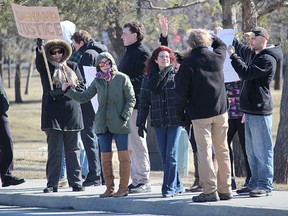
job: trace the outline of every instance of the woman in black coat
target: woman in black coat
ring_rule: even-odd
[[[65,151],[67,171],[68,181],[69,185],[73,188],[73,191],[83,191],[80,162],[79,163],[80,151],[79,144],[80,132],[83,128],[83,122],[81,108],[79,103],[63,95],[61,88],[62,82],[66,82],[79,89],[82,78],[76,63],[67,61],[71,55],[72,51],[71,47],[66,41],[57,39],[48,41],[43,48],[47,57],[48,65],[49,68],[48,74],[45,66],[42,50],[40,47],[43,43],[42,39],[37,39],[38,48],[36,51],[36,68],[40,74],[43,92],[42,99],[41,129],[46,133],[48,146],[48,158],[46,168],[47,186],[44,190],[43,193],[57,192],[60,172],[63,144]],[[50,82],[48,76],[49,72],[53,86],[54,91],[51,91]]]

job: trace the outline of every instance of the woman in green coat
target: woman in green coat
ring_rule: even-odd
[[[81,103],[84,103],[88,101],[97,94],[98,103],[99,103],[98,111],[96,112],[94,121],[96,133],[99,139],[100,150],[101,152],[102,166],[105,182],[107,189],[100,197],[120,197],[128,195],[128,186],[130,175],[130,158],[128,148],[128,135],[130,132],[128,121],[132,113],[136,100],[132,84],[128,76],[123,73],[118,71],[115,61],[111,54],[107,52],[99,54],[96,61],[97,69],[96,77],[88,88],[83,92],[78,92],[73,89],[66,83],[62,84],[62,90],[66,91],[65,95]],[[114,194],[114,177],[112,167],[112,140],[114,137],[117,148],[120,165],[120,182],[118,191]]]

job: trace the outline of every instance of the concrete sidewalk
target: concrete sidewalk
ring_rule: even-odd
[[[99,198],[99,194],[105,192],[105,186],[93,187],[87,187],[85,192],[72,192],[72,188],[65,188],[61,189],[56,193],[44,194],[43,190],[46,184],[46,180],[42,179],[38,180],[28,180],[22,185],[0,188],[0,205],[54,208],[67,209],[84,210],[105,211],[123,213],[145,214],[166,215],[176,215],[219,216],[260,216],[288,216],[288,192],[273,191],[272,196],[259,198],[251,198],[247,196],[239,196],[235,193],[233,199],[228,201],[211,202],[207,203],[193,203],[191,198],[198,193],[183,193],[173,198],[162,198],[161,193],[161,186],[154,186],[152,180],[152,192],[144,194],[130,194],[126,197],[122,198]],[[118,185],[117,180],[115,185]],[[160,182],[155,182],[156,185]]]

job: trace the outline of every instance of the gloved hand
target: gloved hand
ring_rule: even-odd
[[[142,124],[138,126],[138,135],[143,138],[144,138],[144,130],[147,134],[147,129],[144,124]]]
[[[66,93],[61,89],[54,89],[54,90],[49,92],[50,96],[54,98],[60,95],[64,95]]]
[[[39,49],[41,49],[42,46],[44,46],[44,40],[40,38],[37,38],[36,40],[36,44]]]
[[[184,59],[183,53],[182,55],[180,52],[176,51],[175,50],[174,54],[176,58],[177,63],[181,64]]]

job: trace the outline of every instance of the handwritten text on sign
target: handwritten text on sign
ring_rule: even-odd
[[[15,4],[11,3],[16,24],[19,35],[28,38],[41,38],[45,39],[54,38],[52,39],[58,38],[62,38],[62,34],[58,10],[56,7],[30,7],[22,6]]]

